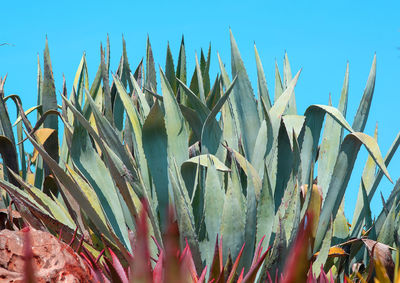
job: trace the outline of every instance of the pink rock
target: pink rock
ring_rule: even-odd
[[[91,272],[86,264],[81,258],[71,247],[60,241],[55,237],[49,233],[30,228],[29,231],[33,257],[32,261],[35,274],[35,278],[37,282],[92,282]],[[28,232],[5,230],[0,231],[0,282],[23,282],[24,276],[24,233]]]

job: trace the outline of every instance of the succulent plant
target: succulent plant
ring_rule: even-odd
[[[294,89],[301,73],[292,74],[287,53],[284,58],[282,77],[276,65],[274,96],[271,100],[259,54],[255,48],[257,71],[256,98],[235,40],[231,32],[232,74],[230,78],[218,55],[220,71],[213,84],[210,76],[211,48],[195,57],[196,65],[189,84],[187,71],[185,45],[182,39],[176,67],[168,45],[165,68],[159,70],[159,87],[150,40],[147,40],[146,56],[133,71],[129,65],[124,38],[121,60],[115,75],[110,71],[110,46],[108,38],[106,49],[101,48],[100,65],[91,85],[84,53],[69,94],[64,79],[60,100],[56,95],[48,44],[44,50],[43,73],[38,59],[38,104],[25,112],[19,95],[4,96],[4,79],[0,80],[0,152],[2,159],[0,185],[5,208],[12,202],[25,224],[60,236],[65,242],[82,241],[88,261],[103,254],[108,279],[128,266],[136,249],[131,243],[132,235],[144,245],[139,249],[150,256],[138,265],[150,265],[154,273],[163,253],[168,254],[168,238],[162,236],[176,220],[181,255],[190,254],[188,262],[193,281],[210,280],[214,271],[205,267],[214,267],[216,240],[222,238],[218,246],[219,264],[237,262],[232,279],[251,273],[257,260],[262,259],[251,282],[264,281],[277,270],[286,278],[285,268],[292,253],[296,255],[296,240],[307,226],[309,244],[303,254],[307,264],[305,274],[315,279],[328,274],[343,281],[354,264],[370,264],[370,250],[362,245],[365,238],[390,246],[398,246],[398,181],[378,218],[373,221],[369,205],[383,176],[391,180],[386,168],[400,144],[399,134],[383,159],[377,143],[377,134],[373,137],[363,133],[367,121],[375,86],[376,62],[374,58],[364,93],[352,125],[345,119],[348,100],[349,70],[348,65],[338,108],[328,105],[310,105],[302,116],[297,111]],[[350,230],[343,209],[343,198],[361,145],[370,153],[363,172],[357,204]],[[12,101],[17,106],[16,139],[6,103]],[[37,111],[37,122],[33,126],[26,115]],[[35,151],[26,155],[24,144],[28,139]],[[124,278],[130,278],[138,267],[134,264]],[[168,207],[173,207],[173,221],[168,218]],[[144,222],[149,230],[143,236]],[[152,263],[149,258],[159,259]]]

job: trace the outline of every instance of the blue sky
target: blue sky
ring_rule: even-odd
[[[36,91],[37,53],[42,54],[46,34],[48,38],[57,91],[61,89],[63,73],[66,78],[69,92],[82,54],[86,51],[89,70],[89,78],[93,79],[99,63],[99,43],[105,41],[108,32],[111,40],[111,69],[116,70],[122,49],[121,38],[122,33],[127,43],[128,56],[132,67],[137,65],[145,54],[146,36],[150,36],[156,63],[164,67],[167,42],[169,41],[175,60],[178,54],[181,35],[185,36],[189,73],[194,69],[194,54],[212,43],[212,57],[211,74],[218,72],[216,56],[217,50],[230,70],[229,26],[232,29],[254,87],[256,79],[256,71],[253,46],[255,41],[261,57],[269,86],[270,93],[273,93],[274,63],[276,59],[281,69],[284,52],[288,52],[293,72],[303,68],[296,90],[296,96],[299,112],[303,113],[309,104],[327,104],[329,92],[332,94],[333,104],[337,105],[344,77],[346,62],[350,62],[350,76],[348,122],[352,122],[364,89],[374,53],[377,53],[377,76],[375,92],[369,120],[365,132],[373,136],[375,124],[379,124],[379,145],[384,156],[400,129],[399,123],[400,89],[399,83],[400,73],[400,1],[392,1],[304,1],[188,1],[22,1],[18,3],[9,0],[2,3],[2,26],[0,30],[0,43],[7,42],[13,46],[0,46],[0,76],[8,75],[5,90],[7,94],[16,93],[22,96],[25,110],[36,103]],[[350,217],[353,209],[363,166],[367,156],[366,151],[362,149],[346,194],[346,215]],[[400,177],[400,153],[396,153],[388,169],[394,181]],[[384,179],[378,189],[387,197],[393,186]],[[381,210],[380,198],[375,197],[372,203],[373,214]]]

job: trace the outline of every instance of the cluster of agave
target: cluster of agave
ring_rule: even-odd
[[[93,83],[89,84],[87,64],[83,55],[69,96],[64,79],[60,99],[57,100],[47,40],[44,52],[43,74],[38,59],[38,105],[24,112],[19,95],[4,96],[4,79],[0,80],[0,183],[4,207],[12,204],[21,215],[25,223],[37,229],[49,231],[72,245],[81,245],[95,273],[101,273],[101,281],[127,282],[129,278],[151,282],[149,272],[158,279],[181,275],[179,267],[189,271],[188,281],[272,282],[270,274],[280,274],[274,281],[293,282],[300,273],[310,282],[369,280],[376,270],[380,278],[398,278],[390,247],[399,247],[399,181],[395,186],[378,217],[373,221],[369,205],[383,176],[390,177],[386,168],[400,144],[400,133],[383,159],[377,144],[377,130],[374,138],[364,133],[375,86],[376,62],[374,58],[364,93],[352,125],[346,121],[349,78],[348,65],[338,107],[327,105],[310,105],[302,116],[297,111],[294,90],[300,71],[293,78],[288,58],[285,53],[282,78],[276,65],[274,98],[271,102],[262,65],[256,47],[255,54],[257,66],[257,99],[254,94],[236,43],[231,33],[232,77],[218,55],[220,71],[212,85],[209,74],[211,47],[195,59],[196,65],[190,83],[187,79],[185,46],[182,40],[176,67],[168,45],[164,71],[160,68],[159,77],[161,96],[158,92],[156,71],[151,46],[148,39],[145,60],[132,72],[128,59],[124,40],[120,63],[114,75],[110,71],[110,47],[108,39],[106,49],[101,48],[101,61]],[[361,145],[370,153],[363,172],[351,229],[344,214],[343,198]],[[6,105],[7,100],[17,106],[16,139]],[[26,115],[37,111],[37,122],[33,127]],[[26,155],[24,144],[29,139],[35,152]],[[295,264],[302,257],[304,265]]]

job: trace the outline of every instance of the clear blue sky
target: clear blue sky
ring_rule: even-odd
[[[187,1],[21,1],[16,4],[12,1],[2,1],[2,24],[0,30],[0,43],[7,42],[14,46],[0,46],[0,76],[8,75],[6,94],[17,93],[22,97],[25,109],[36,104],[37,53],[42,53],[47,34],[57,91],[61,89],[63,73],[66,78],[69,92],[82,54],[86,50],[90,79],[93,79],[99,63],[99,43],[105,41],[108,32],[111,40],[111,70],[116,70],[121,52],[121,34],[125,37],[131,67],[136,66],[145,54],[146,36],[150,36],[156,63],[164,67],[167,42],[169,41],[176,61],[182,33],[185,37],[189,73],[194,69],[194,54],[212,43],[212,74],[217,72],[216,50],[230,69],[229,27],[231,27],[238,44],[250,77],[255,88],[256,75],[253,42],[257,44],[269,85],[270,93],[273,93],[274,63],[276,58],[281,69],[284,50],[288,52],[293,72],[304,68],[295,91],[299,112],[303,113],[308,105],[317,103],[328,104],[328,94],[332,92],[333,104],[337,105],[343,81],[347,59],[350,64],[350,78],[348,120],[351,124],[362,95],[374,54],[377,53],[377,78],[374,98],[366,133],[373,135],[375,124],[379,122],[379,145],[384,156],[399,131],[400,77],[400,1],[308,1]],[[363,165],[367,157],[366,151],[362,149],[346,194],[346,216],[351,218]],[[394,181],[400,177],[400,153],[396,153],[388,169]],[[376,195],[381,191],[387,198],[393,186],[383,179]],[[375,197],[372,204],[374,214],[381,210],[380,198]],[[13,106],[10,113],[15,116]]]

